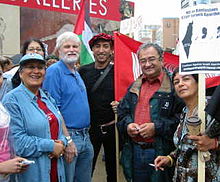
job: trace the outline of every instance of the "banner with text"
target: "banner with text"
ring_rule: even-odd
[[[220,73],[220,3],[210,3],[208,4],[195,4],[190,7],[184,8],[181,9],[180,26],[180,33],[179,37],[180,43],[180,64],[181,72],[189,74],[196,73]]]
[[[82,0],[70,0],[72,1],[66,0],[10,0],[6,1],[4,0],[0,0],[0,3],[19,6],[24,7],[26,7],[38,9],[42,9],[52,11],[56,11],[64,13],[74,14],[78,14],[81,6],[82,4]],[[97,18],[106,19],[116,21],[120,21],[121,16],[120,11],[120,0],[90,0],[90,15]]]

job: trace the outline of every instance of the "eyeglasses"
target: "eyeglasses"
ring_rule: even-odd
[[[41,71],[41,70],[45,69],[45,65],[36,65],[38,66],[32,65],[27,65],[29,66],[25,66],[23,67],[27,69],[34,70],[36,68]]]
[[[156,58],[158,57],[151,56],[153,57],[139,59],[139,62],[142,64],[146,64],[146,62],[151,63],[155,61],[160,59],[160,57]]]
[[[28,48],[27,51],[33,52],[37,51],[35,52],[40,52],[44,51],[40,48]]]

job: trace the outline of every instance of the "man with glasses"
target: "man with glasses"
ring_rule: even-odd
[[[172,181],[173,172],[173,168],[166,169],[165,171],[157,171],[150,164],[154,163],[155,157],[159,155],[167,155],[175,148],[172,141],[173,135],[175,131],[179,120],[174,114],[181,111],[183,106],[179,100],[174,95],[174,89],[171,82],[170,75],[163,67],[163,51],[161,47],[156,44],[150,43],[150,44],[142,44],[137,52],[139,63],[143,73],[130,87],[127,92],[127,93],[118,106],[118,112],[119,120],[117,124],[121,135],[122,135],[126,142],[126,144],[130,144],[131,148],[130,149],[131,155],[130,172],[133,182],[168,182]],[[126,156],[122,156],[127,161]]]

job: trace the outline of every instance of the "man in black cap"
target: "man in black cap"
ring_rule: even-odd
[[[106,168],[107,178],[107,182],[116,182],[116,159],[115,132],[114,128],[115,124],[115,118],[114,113],[111,106],[111,103],[114,99],[114,75],[112,59],[113,59],[113,44],[114,44],[112,36],[104,33],[100,33],[92,38],[89,42],[90,47],[94,54],[95,62],[81,67],[79,70],[79,72],[86,85],[90,108],[91,118],[91,124],[90,133],[91,141],[93,145],[94,149],[93,170],[94,172],[96,161],[102,144],[104,148]]]

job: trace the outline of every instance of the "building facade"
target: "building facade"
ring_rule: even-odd
[[[179,18],[163,18],[162,22],[163,26],[163,48],[166,49],[174,50],[176,47],[179,37]]]

